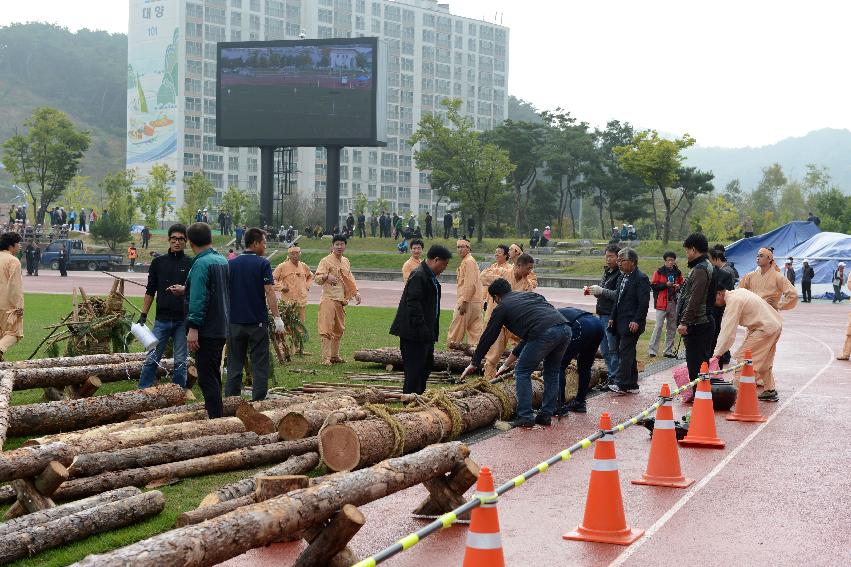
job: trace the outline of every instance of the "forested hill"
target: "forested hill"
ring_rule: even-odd
[[[65,28],[43,23],[27,23],[0,27],[0,143],[9,138],[37,106],[50,106],[65,112],[77,126],[92,133],[92,144],[83,162],[82,174],[91,177],[90,184],[95,185],[106,172],[124,169],[125,153],[127,35],[97,31],[81,30],[73,34]]]
[[[844,129],[832,129],[826,128],[808,133],[802,137],[784,139],[775,144],[757,148],[718,148],[696,147],[686,151],[687,165],[704,170],[711,170],[715,175],[714,186],[721,188],[732,179],[739,178],[743,190],[750,191],[757,185],[761,177],[763,168],[778,162],[789,179],[802,179],[806,171],[806,165],[810,163],[826,167],[834,184],[847,194],[851,193],[851,131]]]

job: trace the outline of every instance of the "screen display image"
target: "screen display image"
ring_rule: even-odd
[[[294,41],[235,44],[220,44],[218,70],[218,145],[326,145],[330,143],[345,145],[374,145],[377,140],[376,92],[377,40],[360,38],[356,41],[345,40]]]

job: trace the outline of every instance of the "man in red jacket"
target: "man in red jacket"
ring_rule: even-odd
[[[676,332],[676,306],[677,302],[676,295],[684,281],[683,275],[676,265],[676,255],[672,250],[663,254],[664,264],[652,274],[651,287],[653,291],[656,314],[655,325],[648,348],[648,354],[651,358],[656,356],[662,333],[663,323],[666,328],[666,336],[664,356],[671,358],[676,357],[673,351]]]

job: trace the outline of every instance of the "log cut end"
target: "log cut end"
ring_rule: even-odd
[[[255,432],[260,435],[264,435],[277,432],[274,422],[267,416],[261,413],[248,403],[243,401],[236,411],[236,416],[244,425],[246,430]]]
[[[290,412],[283,417],[280,422],[278,428],[278,432],[280,440],[295,440],[307,437],[310,429],[310,422],[300,413],[294,412]]]
[[[331,425],[323,429],[320,438],[320,451],[323,460],[330,470],[337,472],[355,469],[359,464],[361,455],[359,438],[352,429],[344,425]]]
[[[203,507],[210,506],[217,504],[222,501],[219,495],[215,493],[212,493],[205,496],[198,506],[199,508]]]

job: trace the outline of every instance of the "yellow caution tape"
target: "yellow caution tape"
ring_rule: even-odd
[[[371,557],[370,557],[359,562],[352,566],[355,567],[376,567],[377,563],[375,559]]]
[[[587,438],[586,438],[579,442],[581,447],[586,449],[591,446],[592,442]]]
[[[566,449],[559,453],[560,457],[562,461],[565,461],[571,458],[572,455],[571,455],[570,451]]]
[[[548,471],[549,466],[546,462],[542,462],[536,467],[539,472],[542,473],[546,472],[547,469]]]
[[[443,515],[439,518],[442,523],[444,528],[450,527],[457,519],[457,515],[451,512]]]
[[[520,474],[520,476],[514,478],[513,481],[515,488],[518,487],[523,484],[526,480],[524,476]]]
[[[419,537],[415,533],[407,536],[401,539],[398,543],[402,546],[403,550],[406,550],[413,546],[419,542]]]

